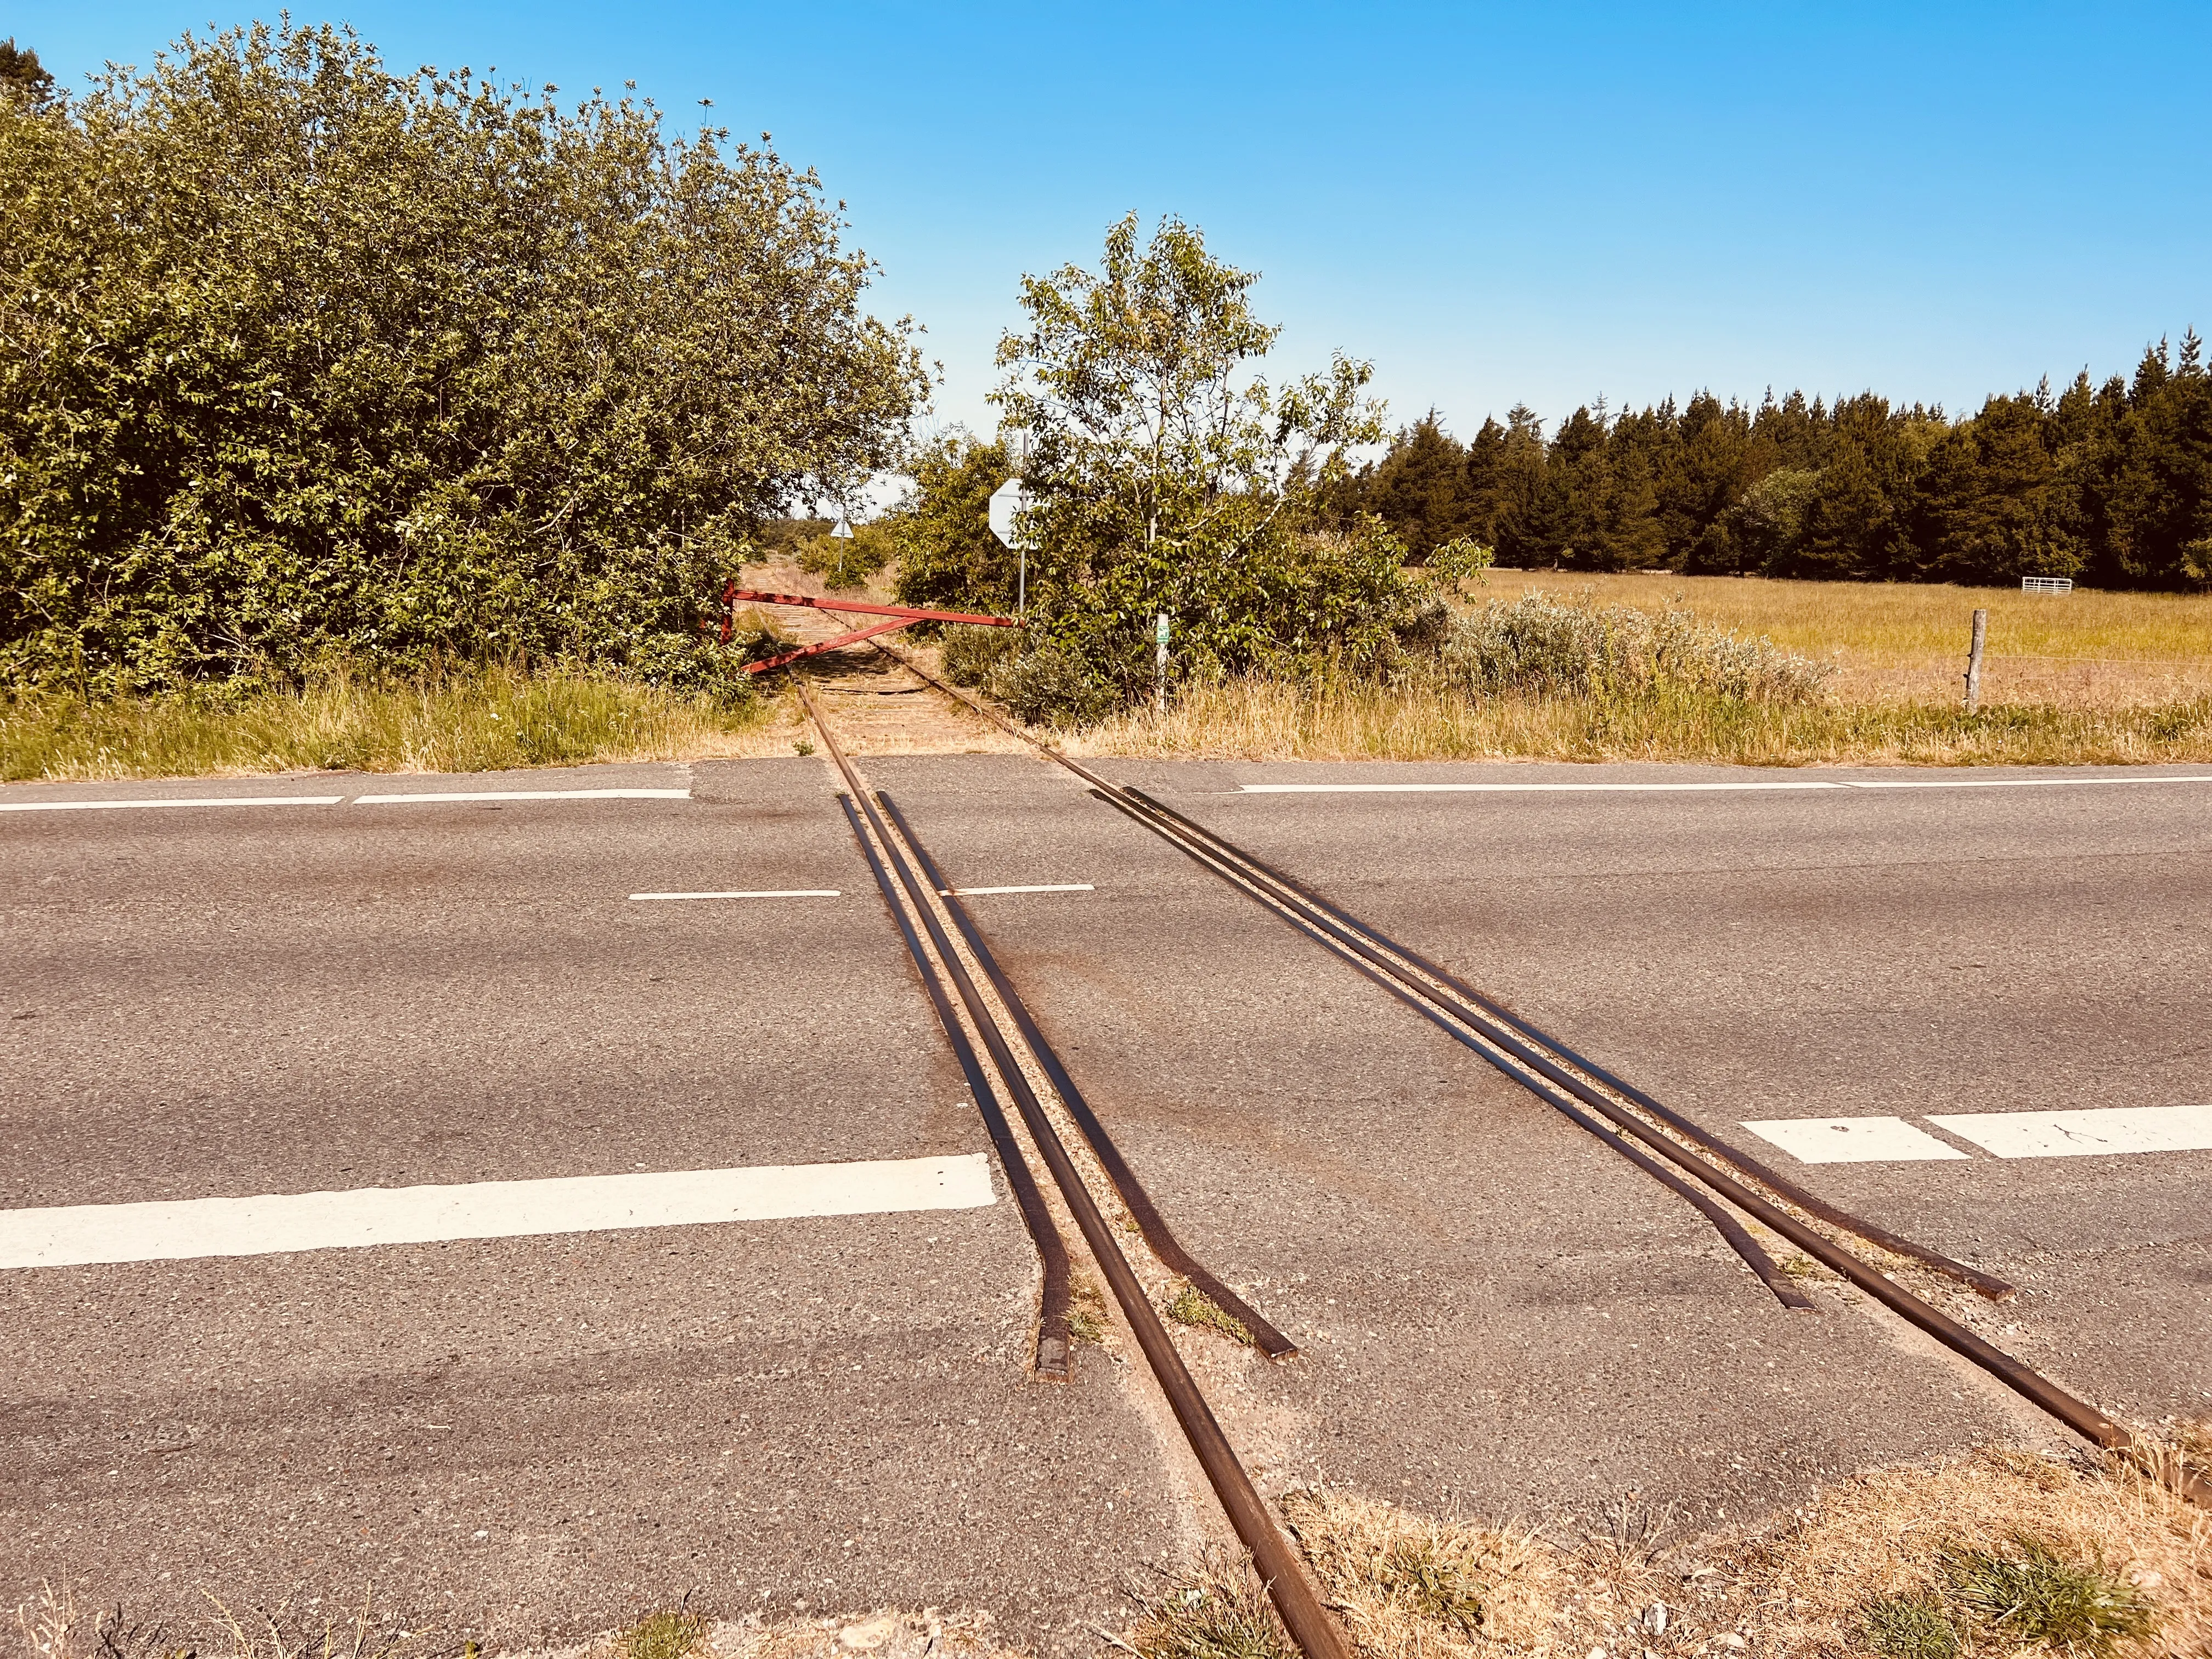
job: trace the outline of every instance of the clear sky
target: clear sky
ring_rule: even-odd
[[[1461,434],[1523,399],[1552,422],[1601,392],[1614,408],[1702,387],[1754,400],[1768,385],[1975,406],[1985,392],[2130,369],[2148,340],[2212,325],[2212,5],[1881,4],[1381,6],[686,4],[501,0],[291,0],[295,19],[349,21],[397,66],[463,65],[574,93],[631,81],[687,125],[704,97],[733,133],[773,131],[777,148],[848,203],[854,238],[883,264],[877,308],[915,315],[945,371],[937,416],[988,430],[993,343],[1015,320],[1019,274],[1096,258],[1106,225],[1123,212],[1176,213],[1203,228],[1216,254],[1261,272],[1261,313],[1289,325],[1277,360],[1285,370],[1322,366],[1334,348],[1370,359],[1397,420],[1437,405]],[[12,0],[0,25],[71,84],[105,60],[141,64],[183,30],[247,20],[215,0]]]

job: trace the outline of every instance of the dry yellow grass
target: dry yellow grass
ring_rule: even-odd
[[[603,678],[490,667],[408,686],[386,686],[336,675],[295,694],[270,690],[233,700],[206,696],[83,702],[62,696],[26,696],[0,703],[0,779],[106,779],[261,774],[323,769],[453,772],[556,765],[789,753],[799,720],[783,697],[727,708],[709,697]]]
[[[2212,1516],[2125,1468],[2084,1469],[2027,1452],[1986,1448],[1941,1464],[1873,1471],[1832,1486],[1769,1529],[1677,1540],[1629,1525],[1567,1539],[1433,1519],[1338,1492],[1294,1492],[1283,1505],[1324,1593],[1368,1659],[1454,1659],[1482,1654],[1722,1653],[1828,1659],[1869,1653],[1864,1615],[1881,1597],[1941,1595],[1945,1551],[2017,1552],[2032,1539],[2070,1565],[2092,1571],[2147,1606],[2153,1623],[2147,1634],[2116,1638],[2109,1650],[2122,1659],[2176,1659],[2212,1652]],[[2053,1649],[1997,1643],[1971,1634],[1960,1652],[2045,1652]]]
[[[2017,703],[1970,717],[1954,706],[1884,702],[1756,704],[1681,693],[1616,698],[1504,696],[1477,700],[1445,685],[1386,686],[1352,680],[1314,685],[1256,678],[1184,688],[1163,713],[1146,708],[1115,716],[1068,741],[1071,750],[1085,755],[1235,759],[1376,760],[1522,759],[1696,762],[1761,766],[1833,763],[2052,764],[2212,762],[2212,692],[2187,702],[2147,707]]]
[[[369,1613],[367,1595],[359,1607],[331,1618],[293,1602],[276,1608],[233,1609],[213,1595],[204,1595],[208,1614],[184,1644],[185,1628],[131,1621],[115,1601],[88,1601],[68,1586],[47,1583],[38,1596],[17,1607],[12,1621],[0,1620],[0,1655],[9,1659],[471,1659],[483,1650],[478,1642],[440,1626],[399,1630]],[[979,1609],[886,1608],[836,1617],[747,1617],[714,1621],[680,1607],[649,1613],[629,1626],[581,1643],[550,1648],[492,1643],[493,1650],[544,1659],[1026,1659],[1026,1650],[1003,1642],[992,1613]]]
[[[1735,633],[1764,636],[1790,650],[1837,665],[1832,687],[1840,701],[1957,701],[1961,690],[1973,610],[1990,611],[1983,687],[1984,703],[2055,702],[2080,707],[2120,708],[2172,702],[2212,692],[2212,596],[2080,591],[2057,598],[1943,585],[1836,583],[1637,574],[1604,576],[1551,571],[1498,570],[1468,592],[1472,601],[1515,599],[1529,591],[1654,611],[1681,607]]]

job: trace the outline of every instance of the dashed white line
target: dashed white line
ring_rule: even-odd
[[[204,798],[152,798],[115,799],[81,799],[0,802],[0,811],[35,811],[121,810],[150,808],[190,808],[293,805],[331,805],[339,804],[346,798],[337,795],[321,796],[247,796]]]
[[[2179,775],[2012,778],[1967,777],[1940,779],[1748,781],[1666,782],[1406,781],[1307,783],[1242,783],[1237,789],[1245,793],[1699,793],[1828,790],[1934,789],[2120,785],[2212,784],[2212,775]]]
[[[774,1219],[977,1208],[995,1203],[987,1158],[977,1155],[605,1176],[0,1211],[0,1269],[168,1261]]]
[[[1970,1156],[1894,1115],[1837,1118],[1813,1118],[1747,1121],[1741,1126],[1785,1151],[1800,1162],[1809,1164],[1966,1159]]]
[[[961,896],[1091,891],[1096,890],[1092,884],[1030,884],[964,887],[939,890],[939,896]]]
[[[1928,1121],[2002,1158],[2016,1158],[2147,1153],[2212,1150],[2212,1104],[2158,1107],[2086,1109],[2053,1111],[1929,1115]]]
[[[1831,781],[1760,781],[1736,782],[1472,782],[1443,781],[1299,783],[1247,783],[1238,786],[1243,793],[1686,793],[1827,789],[1838,787]]]
[[[826,898],[842,896],[841,890],[749,890],[641,892],[628,895],[631,901],[738,900],[759,899]]]
[[[354,805],[363,805],[440,801],[453,802],[529,800],[690,799],[690,791],[682,788],[611,787],[568,790],[527,790],[362,794],[356,798]]]
[[[2212,1104],[1926,1115],[1925,1121],[2001,1159],[2212,1151]],[[1746,1121],[1742,1126],[1807,1164],[1960,1159],[1968,1155],[1896,1116]]]

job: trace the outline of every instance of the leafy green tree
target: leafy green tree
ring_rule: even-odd
[[[812,175],[713,131],[672,142],[651,106],[592,97],[568,111],[459,74],[393,75],[349,32],[261,26],[204,40],[188,38],[146,75],[115,70],[61,112],[0,100],[0,678],[144,690],[234,675],[293,677],[335,657],[404,669],[446,657],[562,657],[684,680],[726,669],[702,627],[718,578],[738,563],[752,532],[800,499],[833,497],[890,461],[927,382],[904,325],[875,322],[860,307],[872,266],[839,245],[842,225]]]
[[[1170,616],[1181,670],[1210,674],[1324,657],[1370,661],[1383,651],[1413,601],[1400,544],[1376,525],[1346,536],[1320,533],[1321,503],[1347,477],[1351,452],[1384,439],[1380,410],[1364,395],[1370,368],[1338,356],[1330,371],[1273,386],[1255,371],[1280,331],[1255,317],[1247,298],[1256,276],[1212,258],[1199,231],[1170,217],[1145,244],[1133,214],[1110,228],[1099,271],[1073,265],[1022,284],[1028,327],[1002,339],[998,361],[1009,373],[994,395],[1010,428],[1027,434],[1031,450],[1024,477],[1034,495],[1030,605],[1042,634],[1126,696],[1147,684],[1152,617]]]
[[[1717,560],[1710,568],[1740,574],[1776,572],[1796,568],[1802,545],[1807,511],[1820,484],[1820,473],[1808,469],[1783,467],[1773,470],[1757,482],[1720,517],[1708,546],[1725,550],[1725,561]]]
[[[911,486],[904,499],[882,522],[899,562],[894,588],[900,602],[917,605],[1004,614],[1014,607],[1018,581],[1018,556],[994,536],[988,526],[988,498],[1013,474],[1005,445],[955,430],[923,447],[906,464]]]

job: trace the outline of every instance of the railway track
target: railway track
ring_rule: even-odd
[[[2212,1481],[1980,1336],[1933,1299],[1949,1285],[2003,1302],[2015,1287],[1838,1207],[1692,1121],[1303,882],[1142,790],[1116,783],[1013,724],[879,640],[868,642],[924,682],[1082,779],[1095,797],[1165,842],[1349,967],[1699,1211],[1783,1306],[1814,1313],[1815,1306],[1744,1224],[1754,1220],[2106,1451],[2128,1460],[2194,1503],[2212,1508]],[[1033,1018],[913,825],[885,793],[870,792],[803,683],[799,693],[848,793],[841,798],[852,830],[902,932],[981,1111],[1045,1269],[1035,1368],[1044,1378],[1067,1376],[1067,1254],[1000,1103],[952,1006],[956,998],[991,1057],[1027,1134],[1106,1279],[1177,1419],[1293,1638],[1312,1659],[1343,1659],[1349,1650],[1185,1366],[1013,1046],[1018,1038],[1154,1255],[1243,1326],[1271,1358],[1290,1358],[1296,1346],[1185,1250]],[[994,993],[986,999],[963,952]]]

